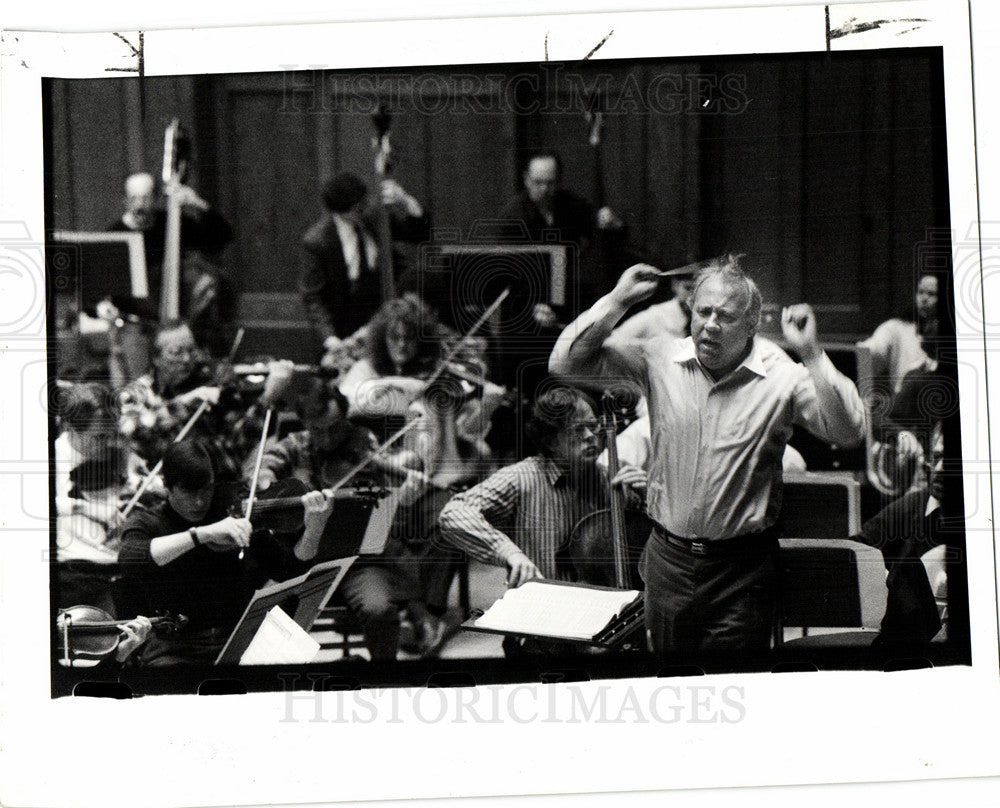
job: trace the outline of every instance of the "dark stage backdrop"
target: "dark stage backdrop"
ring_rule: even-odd
[[[237,237],[222,257],[242,293],[242,315],[251,329],[244,353],[262,351],[308,361],[318,349],[305,324],[295,285],[302,233],[321,214],[320,189],[324,179],[344,169],[372,179],[370,112],[377,97],[390,102],[397,179],[431,210],[434,225],[466,238],[476,222],[493,217],[518,187],[523,153],[533,147],[554,146],[563,154],[565,186],[593,200],[596,168],[585,115],[590,90],[600,89],[606,115],[600,159],[607,201],[627,223],[631,247],[661,265],[676,265],[727,250],[747,253],[767,299],[778,305],[804,299],[818,307],[823,336],[847,342],[869,333],[880,321],[908,308],[928,230],[948,227],[946,158],[940,52],[934,49],[679,61],[624,61],[354,72],[300,71],[287,73],[146,78],[142,96],[136,78],[47,82],[48,225],[60,229],[104,229],[121,211],[123,177],[136,170],[159,174],[164,127],[176,115],[193,135],[195,156],[192,184],[232,222]]]

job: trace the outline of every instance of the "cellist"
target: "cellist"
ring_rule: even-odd
[[[526,431],[539,453],[498,471],[468,491],[456,495],[444,508],[438,521],[442,539],[480,561],[507,569],[507,586],[515,587],[535,578],[572,579],[573,573],[557,559],[577,523],[595,510],[607,506],[608,483],[595,464],[601,449],[595,405],[585,393],[570,387],[555,386],[537,396]],[[625,465],[610,483],[640,495],[645,489],[645,472]],[[507,654],[516,653],[516,644],[504,641]]]

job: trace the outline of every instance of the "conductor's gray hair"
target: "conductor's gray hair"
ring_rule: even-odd
[[[728,253],[710,262],[699,272],[691,298],[692,302],[696,299],[700,287],[708,279],[714,277],[720,278],[724,284],[730,287],[745,288],[748,301],[744,315],[752,325],[755,333],[760,323],[762,307],[762,296],[756,283],[742,267],[741,261],[743,254]]]

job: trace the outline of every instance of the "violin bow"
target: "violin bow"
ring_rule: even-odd
[[[161,458],[143,480],[140,486],[121,512],[121,519],[127,518],[162,467],[163,459]],[[171,443],[178,443],[184,439],[204,412],[211,406],[209,401],[203,399],[197,408]]]
[[[264,423],[251,480],[249,495],[244,518],[249,521],[253,510],[254,500],[259,479],[263,456],[268,434],[273,411],[273,407],[268,407],[265,414]],[[239,554],[241,561],[244,557],[244,548],[241,547]]]
[[[511,287],[507,286],[469,329],[450,349],[426,382],[425,389],[435,383],[446,371],[449,365],[464,345],[496,312],[511,292]]]

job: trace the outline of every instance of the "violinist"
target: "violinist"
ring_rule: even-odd
[[[526,432],[539,453],[501,469],[468,491],[456,495],[445,507],[439,519],[442,538],[482,562],[507,568],[507,585],[514,587],[534,578],[570,579],[573,573],[556,559],[578,521],[606,503],[608,483],[595,464],[600,451],[599,427],[594,405],[588,395],[571,387],[558,386],[546,390],[536,399]],[[645,472],[626,465],[611,482],[641,496],[645,486]]]
[[[381,305],[366,329],[365,355],[346,374],[338,386],[349,402],[351,417],[378,418],[389,416],[405,416],[409,405],[421,395],[425,387],[424,380],[434,371],[441,354],[445,333],[434,312],[415,295],[405,295]]]
[[[320,378],[308,378],[295,398],[295,408],[306,429],[272,441],[265,446],[258,479],[258,490],[265,490],[278,480],[296,478],[315,490],[335,484],[358,462],[370,455],[376,444],[371,432],[346,419],[346,401],[341,393]],[[401,610],[412,621],[420,642],[429,647],[439,633],[438,622],[428,612],[422,601],[422,592],[417,569],[400,560],[394,546],[382,556],[360,558],[346,574],[334,596],[349,607],[361,622],[367,647],[373,661],[390,661],[395,659],[399,647],[401,626]],[[414,472],[402,471],[406,479],[397,494],[402,508],[412,505],[424,491],[424,477]],[[255,458],[250,458],[243,469],[248,477]]]
[[[170,446],[164,455],[162,472],[168,498],[152,508],[134,511],[124,524],[118,560],[123,572],[124,611],[148,615],[164,612],[188,617],[187,626],[171,637],[151,636],[139,651],[138,663],[149,667],[184,662],[213,663],[255,591],[269,577],[279,580],[295,572],[299,563],[314,558],[322,532],[333,508],[333,501],[314,491],[302,498],[305,510],[304,531],[293,547],[282,558],[270,553],[260,556],[270,567],[262,570],[240,559],[240,551],[251,546],[251,524],[247,519],[226,515],[227,502],[219,494],[211,455],[198,440],[185,440]]]
[[[260,427],[256,423],[260,411],[278,402],[293,372],[291,362],[269,362],[267,379],[262,390],[244,390],[226,370],[226,364],[213,362],[197,344],[192,330],[184,320],[168,321],[158,328],[154,342],[153,371],[141,377],[120,392],[121,414],[119,428],[147,461],[152,462],[160,458],[179,427],[185,423],[204,400],[212,405],[210,413],[199,420],[195,434],[207,442],[221,471],[231,480],[238,480],[240,464],[255,442]]]
[[[142,460],[118,437],[110,403],[110,391],[99,383],[76,384],[66,392],[59,421],[63,429],[54,444],[55,466],[56,543],[59,568],[59,604],[62,608],[85,602],[111,611],[114,607],[110,599],[111,581],[117,574],[117,542],[113,530],[120,525],[119,508],[123,495],[135,490],[145,469]]]

